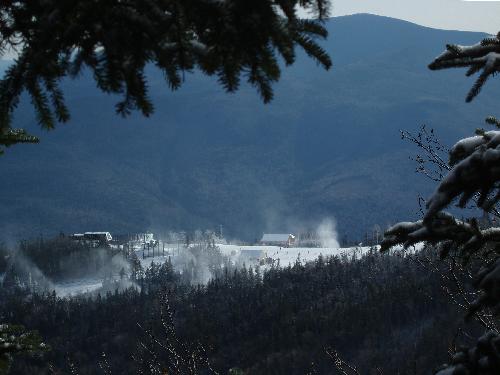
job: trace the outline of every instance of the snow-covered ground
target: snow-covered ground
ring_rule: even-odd
[[[370,247],[333,248],[303,248],[295,247],[289,248],[274,246],[250,246],[228,245],[218,245],[223,254],[230,257],[236,263],[243,263],[250,265],[258,262],[252,261],[256,258],[252,254],[253,252],[261,258],[269,258],[273,260],[274,264],[283,267],[294,264],[298,260],[303,263],[316,260],[321,255],[325,257],[332,256],[340,256],[344,255],[350,257],[360,257],[369,251]]]
[[[340,248],[336,247],[328,248],[287,248],[275,246],[249,246],[239,245],[217,244],[222,254],[230,258],[233,264],[250,267],[261,265],[263,270],[267,269],[272,264],[281,267],[286,267],[293,264],[298,260],[302,263],[304,263],[316,260],[320,255],[325,257],[334,256],[346,256],[350,259],[354,258],[358,258],[370,251],[370,247],[360,247]],[[185,248],[166,244],[164,253],[162,245],[159,252],[155,250],[155,257],[152,256],[152,251],[148,254],[147,250],[143,253],[142,247],[135,250],[143,268],[146,269],[150,267],[152,262],[159,264],[164,263],[170,257],[174,265],[181,265],[182,261],[186,259],[183,253],[187,250]],[[90,293],[102,288],[103,284],[102,280],[89,278],[63,283],[54,284],[54,288],[57,294],[62,297],[71,296],[86,293]],[[117,280],[120,275],[116,275]]]
[[[262,259],[267,258],[273,260],[274,264],[283,267],[294,264],[299,259],[302,263],[316,260],[321,255],[325,257],[332,256],[345,256],[358,258],[369,251],[370,247],[331,248],[288,248],[276,246],[247,246],[237,245],[217,244],[222,254],[230,258],[234,264],[243,264],[251,266],[260,262],[255,258]],[[142,249],[137,249],[136,253],[140,261],[143,268],[148,268],[152,262],[159,263],[164,263],[170,256],[174,262],[177,256],[185,250],[184,248],[166,247],[164,256],[161,250],[158,255],[148,257],[146,250],[144,259]]]
[[[68,297],[86,293],[90,293],[99,289],[102,288],[103,282],[102,280],[94,279],[83,279],[79,280],[74,280],[70,282],[58,283],[54,284],[53,288],[58,296],[63,297]]]

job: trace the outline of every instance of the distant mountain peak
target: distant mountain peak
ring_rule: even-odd
[[[263,105],[253,91],[244,88],[233,96],[214,86],[213,80],[198,74],[189,75],[185,86],[175,93],[169,91],[160,75],[152,76],[151,93],[158,112],[148,119],[137,116],[124,120],[114,114],[115,99],[98,92],[90,78],[69,82],[65,87],[73,116],[71,123],[41,135],[40,145],[11,148],[0,160],[0,240],[54,233],[76,233],[87,228],[105,228],[115,233],[212,228],[222,224],[229,236],[252,239],[276,228],[291,233],[318,222],[325,217],[336,217],[339,234],[360,238],[376,224],[382,227],[413,215],[418,210],[417,194],[427,195],[432,185],[414,172],[415,166],[407,159],[418,151],[400,140],[399,129],[415,131],[423,124],[435,129],[445,144],[460,136],[471,134],[495,105],[499,87],[488,85],[480,101],[469,107],[463,102],[470,84],[460,71],[438,73],[429,71],[426,65],[450,43],[477,43],[480,34],[437,30],[393,18],[368,14],[334,17],[327,25],[331,35],[324,44],[333,57],[334,68],[326,73],[308,59],[298,57],[295,65],[285,70],[282,79],[276,86],[276,97],[272,105]],[[22,103],[16,114],[16,127],[28,128],[35,123],[30,104]]]

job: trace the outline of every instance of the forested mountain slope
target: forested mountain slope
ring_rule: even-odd
[[[52,349],[42,359],[17,356],[11,374],[46,374],[49,363],[59,370],[65,370],[71,362],[81,374],[97,374],[104,352],[114,374],[137,374],[141,368],[168,363],[173,355],[159,348],[157,358],[152,358],[148,351],[157,349],[145,332],[151,329],[155,338],[162,343],[172,339],[172,333],[166,333],[161,314],[166,305],[162,297],[167,289],[176,333],[181,343],[192,351],[199,343],[204,347],[212,367],[220,374],[231,374],[230,369],[241,368],[243,374],[335,374],[334,364],[325,351],[329,348],[338,350],[344,359],[358,368],[360,374],[427,374],[447,360],[447,349],[453,344],[462,345],[465,334],[481,330],[474,321],[464,326],[463,315],[444,292],[444,288],[455,292],[453,281],[440,279],[439,272],[431,273],[413,258],[372,252],[357,260],[319,257],[316,261],[282,269],[274,268],[263,275],[261,271],[244,269],[224,271],[206,285],[189,287],[181,280],[191,272],[177,273],[170,262],[154,265],[135,282],[142,287],[140,291],[134,288],[93,298],[82,296],[65,299],[49,294],[28,296],[22,289],[0,288],[0,316],[8,317],[10,321],[37,330]],[[448,267],[443,263],[434,263],[437,271]]]
[[[263,105],[254,90],[244,86],[236,95],[227,95],[209,78],[187,72],[185,85],[177,92],[171,93],[160,75],[152,70],[151,93],[155,100],[156,112],[149,120],[136,115],[124,120],[114,114],[113,106],[117,99],[98,92],[84,75],[77,82],[68,82],[66,91],[73,116],[71,121],[53,132],[41,134],[42,142],[38,145],[13,147],[0,160],[0,230],[5,238],[10,239],[50,232],[91,230],[128,231],[209,227],[222,224],[230,235],[253,239],[265,231],[297,230],[326,216],[337,218],[339,232],[356,237],[375,224],[386,225],[411,216],[417,211],[417,193],[428,194],[432,185],[414,173],[414,164],[407,158],[417,152],[411,145],[400,140],[399,129],[417,130],[422,124],[434,128],[447,144],[483,125],[482,120],[495,109],[499,91],[496,82],[489,82],[482,97],[466,107],[464,99],[471,82],[462,78],[463,71],[432,73],[426,66],[449,43],[471,44],[482,38],[476,33],[434,30],[398,20],[370,15],[357,15],[332,19],[327,25],[331,35],[324,44],[334,60],[334,68],[327,73],[301,55],[294,66],[286,70],[276,87],[275,100],[269,105]],[[30,105],[24,104],[17,113],[16,124],[40,133],[34,124]]]

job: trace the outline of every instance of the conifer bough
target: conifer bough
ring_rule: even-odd
[[[437,70],[449,68],[469,67],[465,76],[471,76],[481,71],[479,76],[467,95],[466,100],[468,102],[472,101],[479,93],[489,77],[494,75],[500,71],[500,31],[496,37],[486,38],[480,42],[472,46],[450,45],[446,45],[446,50],[433,61],[428,67],[432,70]]]
[[[0,324],[0,374],[8,374],[11,363],[12,363],[13,355],[20,353],[30,354],[47,352],[50,348],[46,344],[42,342],[37,332],[32,331],[28,332],[21,326],[17,326],[2,324]]]
[[[148,94],[147,78],[144,71],[145,67],[153,64],[163,72],[167,84],[173,91],[182,85],[182,72],[197,70],[209,75],[216,75],[220,84],[229,92],[237,90],[241,79],[245,79],[257,89],[264,102],[269,102],[273,98],[272,84],[280,78],[279,55],[288,66],[295,61],[297,46],[301,48],[327,70],[331,67],[329,55],[316,43],[316,38],[326,38],[327,32],[321,23],[328,15],[329,1],[319,0],[101,0],[84,1],[32,0],[19,1],[5,0],[0,3],[0,56],[13,50],[18,57],[0,82],[0,129],[5,134],[11,126],[12,115],[18,104],[21,93],[27,91],[36,112],[38,122],[43,128],[51,129],[59,122],[67,122],[70,117],[59,82],[66,77],[75,78],[85,67],[92,73],[98,88],[107,93],[119,94],[122,98],[116,105],[116,111],[124,116],[137,109],[147,117],[155,110]],[[299,6],[310,11],[318,18],[314,20],[299,19],[297,12]]]
[[[474,286],[481,293],[469,306],[468,317],[474,316],[478,311],[488,309],[498,324],[500,315],[500,227],[494,226],[483,228],[475,217],[464,222],[443,211],[457,200],[459,207],[464,208],[471,201],[479,209],[490,213],[500,201],[500,125],[500,121],[493,117],[488,117],[485,122],[498,128],[490,131],[478,130],[475,136],[463,139],[456,143],[449,152],[448,173],[442,179],[426,204],[427,209],[421,221],[398,223],[385,232],[381,247],[381,251],[386,251],[398,244],[408,247],[419,242],[425,242],[437,245],[442,258],[453,255],[465,262],[474,257],[480,261],[482,266],[476,277]],[[459,67],[468,67],[467,76],[480,72],[479,77],[465,99],[469,102],[477,96],[487,79],[500,71],[500,33],[494,38],[488,38],[473,46],[448,45],[446,50],[428,66],[432,70]],[[437,372],[438,375],[497,375],[500,367],[500,334],[496,328],[479,338],[476,345],[470,348],[463,348],[453,355],[450,362]]]

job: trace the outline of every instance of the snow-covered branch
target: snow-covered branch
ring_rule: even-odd
[[[446,50],[433,61],[428,67],[432,70],[461,67],[470,67],[465,75],[470,76],[476,73],[481,72],[478,78],[468,94],[466,99],[468,103],[478,95],[483,85],[489,77],[500,71],[500,33],[495,37],[485,39],[479,43],[471,46],[451,45],[446,45]]]
[[[450,163],[455,165],[441,182],[435,192],[427,203],[428,210],[423,221],[428,221],[440,211],[446,207],[456,198],[460,196],[459,206],[464,207],[468,201],[472,199],[475,193],[480,193],[477,203],[478,207],[488,210],[500,200],[500,194],[497,188],[500,180],[500,131],[494,131],[486,132],[481,136],[463,139],[456,144],[450,152]],[[489,195],[496,190],[494,196]]]
[[[23,129],[13,129],[10,128],[6,129],[0,129],[0,146],[8,147],[15,144],[24,143],[39,143],[39,139],[36,137],[29,134]],[[0,156],[3,152],[2,147],[0,149]]]
[[[464,348],[453,355],[451,360],[451,364],[447,365],[436,373],[436,375],[456,375],[460,374],[475,375],[493,375],[498,374],[498,370],[500,367],[500,336],[496,333],[490,331],[479,338],[475,346],[471,348]]]
[[[482,292],[478,299],[473,302],[470,313],[473,313],[478,310],[483,306],[491,307],[495,313],[500,313],[500,257],[496,262],[488,266],[485,266],[479,273],[475,284]]]
[[[484,267],[477,277],[476,287],[481,291],[481,295],[469,307],[469,314],[473,314],[483,307],[488,307],[496,311],[500,311],[500,227],[481,228],[476,218],[466,221],[458,220],[450,214],[442,211],[452,203],[455,199],[459,198],[459,206],[464,207],[470,200],[480,208],[489,212],[500,199],[500,130],[487,131],[480,131],[477,136],[463,139],[456,143],[450,150],[449,172],[439,183],[438,187],[427,202],[423,220],[399,223],[388,229],[384,236],[381,249],[385,251],[397,245],[408,247],[419,242],[426,242],[438,245],[441,257],[445,257],[452,251],[467,261],[475,252],[484,255]],[[486,259],[491,259],[486,253],[493,254],[493,259],[499,259],[488,264]]]
[[[471,254],[477,251],[488,242],[500,242],[500,228],[496,228],[480,229],[475,220],[471,220],[470,223],[458,220],[448,213],[440,212],[427,221],[421,220],[414,222],[405,222],[399,223],[390,228],[385,232],[383,240],[381,244],[381,250],[385,251],[397,245],[402,245],[406,248],[420,242],[427,242],[436,244],[442,243],[443,256],[447,254],[451,248],[450,245],[454,244],[455,249],[464,255]]]

